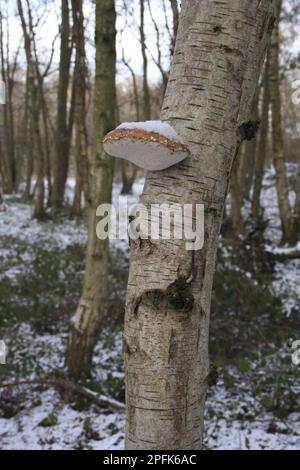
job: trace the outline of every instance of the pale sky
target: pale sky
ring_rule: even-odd
[[[116,0],[117,10],[117,28],[118,32],[117,43],[118,65],[118,79],[128,75],[128,71],[121,61],[123,48],[126,59],[137,74],[142,74],[142,60],[138,35],[139,20],[139,0]],[[59,43],[58,32],[60,17],[60,0],[30,0],[35,18],[42,16],[42,20],[37,30],[37,42],[39,50],[39,56],[42,64],[46,64],[49,59],[52,42],[56,36],[54,64],[56,68],[59,61]],[[25,62],[22,39],[22,33],[16,7],[16,0],[0,0],[4,15],[8,9],[9,15],[9,40],[12,56],[21,42],[20,62]],[[160,31],[160,41],[165,70],[168,69],[170,38],[169,32],[165,25],[165,17],[162,5],[164,0],[150,0],[151,9]],[[149,62],[149,81],[153,83],[161,78],[160,72],[150,56],[157,57],[156,42],[156,34],[146,2],[145,20],[146,26],[146,34]],[[86,21],[87,55],[91,70],[94,65],[94,6],[92,0],[84,0],[84,12]],[[300,35],[296,34],[293,38],[293,44],[288,44],[287,55],[299,53],[300,49]],[[168,22],[170,30],[172,30],[172,21],[169,9],[169,0],[165,0],[165,4],[168,8]],[[128,6],[129,12],[125,15],[124,8],[124,1]]]
[[[142,60],[138,35],[139,17],[139,0],[126,0],[126,2],[135,15],[125,14],[123,6],[125,0],[117,0],[117,27],[118,35],[117,39],[118,71],[119,77],[128,75],[128,71],[121,61],[123,48],[126,59],[137,74],[142,74]],[[60,18],[60,0],[30,0],[34,17],[42,17],[40,25],[36,30],[36,40],[39,50],[39,56],[42,64],[46,64],[49,59],[52,42],[58,34],[58,30]],[[9,40],[12,57],[21,43],[20,62],[25,61],[22,39],[22,32],[16,6],[16,0],[0,0],[1,5],[4,16],[8,10],[9,15]],[[155,82],[161,78],[160,72],[150,56],[157,57],[156,40],[156,34],[148,8],[146,6],[146,33],[149,62],[149,82]],[[165,69],[168,69],[170,38],[168,31],[164,26],[165,22],[161,0],[151,0],[150,4],[155,20],[160,28],[160,40]],[[93,2],[89,0],[84,0],[84,11],[86,23],[87,53],[90,69],[94,64],[94,57],[95,51],[93,42],[94,34],[94,9]],[[59,63],[59,38],[57,37],[55,45],[54,66]],[[172,30],[172,23],[171,16],[168,17],[169,27]]]

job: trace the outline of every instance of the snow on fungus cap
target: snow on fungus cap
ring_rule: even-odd
[[[111,132],[106,135],[103,141],[104,151],[112,156],[124,159],[129,161],[144,169],[151,171],[159,171],[175,165],[186,158],[190,155],[190,151],[187,145],[185,145],[174,129],[168,123],[160,121],[148,121],[144,122],[138,122],[124,123]]]

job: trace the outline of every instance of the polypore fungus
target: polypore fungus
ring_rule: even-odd
[[[189,148],[183,142],[176,132],[168,123],[159,121],[148,121],[144,122],[140,122],[124,123],[111,132],[106,135],[103,141],[104,149],[109,155],[127,160],[146,170],[155,171],[162,170],[174,165],[187,158],[190,154]]]

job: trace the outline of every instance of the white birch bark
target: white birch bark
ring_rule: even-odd
[[[126,449],[198,449],[202,448],[203,412],[209,371],[208,344],[211,294],[219,234],[232,165],[242,140],[241,131],[246,131],[254,95],[274,20],[273,0],[225,0],[221,2],[208,0],[184,0],[182,10],[173,64],[162,110],[162,119],[169,122],[190,147],[193,155],[181,164],[161,172],[148,174],[142,201],[147,206],[154,203],[205,204],[205,245],[203,250],[193,253],[186,250],[184,241],[176,240],[161,241],[149,240],[132,243],[131,263],[127,296],[124,341],[127,410]]]

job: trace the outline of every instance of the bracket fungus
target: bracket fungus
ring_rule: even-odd
[[[111,132],[106,135],[103,141],[104,151],[112,156],[127,160],[146,170],[155,171],[163,170],[176,164],[188,157],[190,153],[188,146],[184,144],[181,138],[174,129],[168,123],[160,121],[147,121],[145,122],[138,122],[124,123]]]

